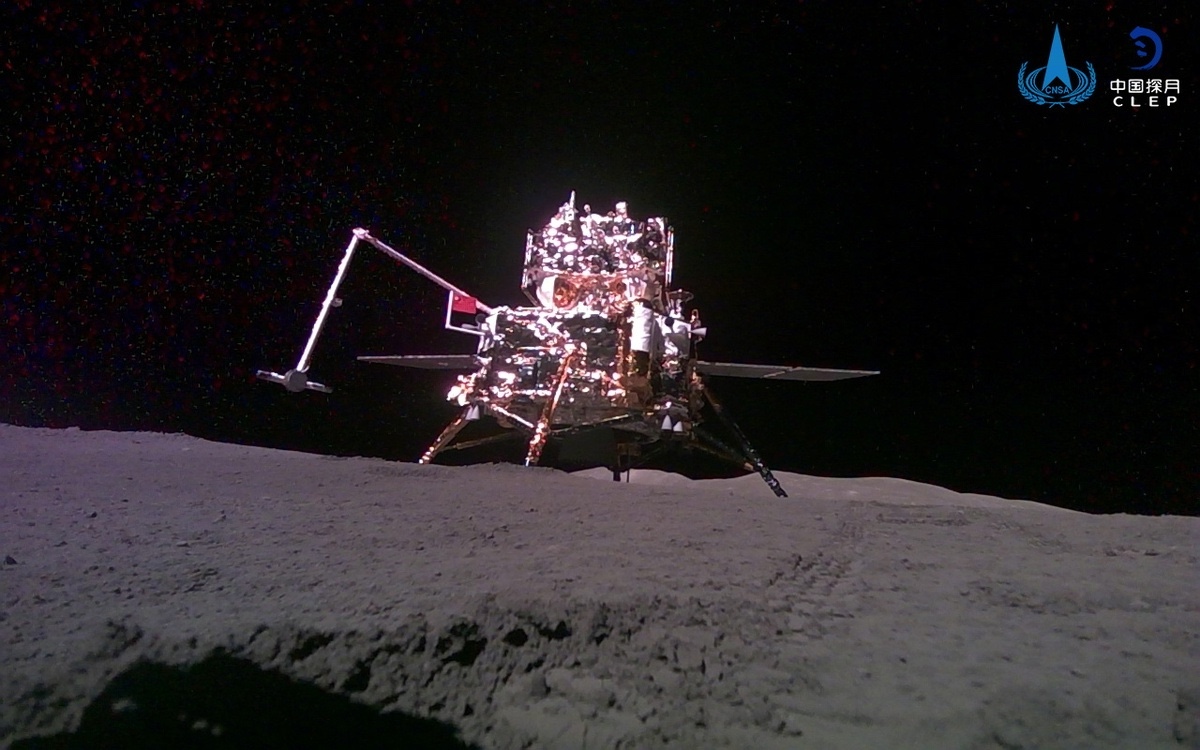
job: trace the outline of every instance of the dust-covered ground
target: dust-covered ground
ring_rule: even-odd
[[[1025,502],[962,494],[896,479],[826,479],[780,474],[791,498],[777,500],[756,477],[696,482],[649,474],[633,485],[505,465],[456,468],[337,458],[215,443],[178,435],[0,428],[0,744],[17,747],[260,746],[266,741],[315,746],[539,748],[1200,748],[1200,575],[1200,518],[1092,516]]]

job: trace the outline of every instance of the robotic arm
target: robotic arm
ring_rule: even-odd
[[[330,308],[340,306],[341,301],[336,295],[346,273],[358,243],[364,241],[437,284],[449,292],[449,305],[461,304],[466,300],[470,300],[476,308],[490,314],[493,308],[479,302],[462,290],[374,237],[366,229],[356,228],[348,245],[316,319],[304,349],[295,367],[282,374],[271,371],[257,370],[256,378],[283,385],[288,391],[296,393],[306,390],[312,390],[324,393],[332,392],[331,388],[323,384],[309,380],[307,375],[315,346],[325,324]],[[449,327],[449,309],[447,315],[447,327]]]

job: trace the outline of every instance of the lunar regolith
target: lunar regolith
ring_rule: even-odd
[[[780,473],[790,499],[775,499],[758,479],[690,481],[648,474],[629,484],[503,464],[460,468],[338,458],[218,443],[177,435],[0,427],[0,675],[0,744],[13,747],[244,747],[272,740],[298,746],[542,748],[1198,748],[1200,683],[1200,518],[1086,515],[1021,501],[962,494],[893,478],[825,479]]]

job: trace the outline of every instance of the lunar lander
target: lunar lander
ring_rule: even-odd
[[[786,492],[708,387],[707,376],[726,376],[785,380],[830,381],[878,374],[870,371],[707,362],[696,358],[696,344],[708,333],[689,292],[671,287],[675,253],[673,230],[665,218],[631,219],[624,202],[602,215],[585,206],[577,210],[574,192],[543,229],[528,233],[521,287],[533,305],[525,307],[488,306],[360,228],[355,230],[296,367],[283,374],[258,370],[257,377],[284,385],[291,392],[332,390],[307,378],[311,357],[330,308],[340,304],[336,294],[359,242],[366,242],[447,290],[445,328],[478,338],[475,354],[360,356],[359,361],[462,372],[446,396],[461,410],[419,459],[428,464],[441,453],[519,437],[527,442],[525,465],[537,465],[549,440],[586,445],[596,462],[609,466],[615,479],[658,454],[674,450],[699,450],[758,473],[778,497]],[[457,440],[465,425],[489,418],[500,432],[470,440]]]

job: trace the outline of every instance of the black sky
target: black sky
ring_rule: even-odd
[[[1199,506],[1196,282],[1198,253],[1196,14],[1190,3],[788,3],[749,9],[720,4],[441,4],[272,2],[234,11],[202,1],[18,3],[4,10],[2,83],[11,104],[0,160],[4,171],[0,291],[6,328],[0,417],[19,424],[181,430],[208,437],[336,453],[415,458],[454,411],[441,400],[446,378],[356,364],[354,354],[468,351],[472,342],[440,330],[441,292],[378,254],[357,258],[312,373],[339,388],[332,396],[290,395],[252,379],[253,370],[291,367],[353,227],[363,226],[493,304],[517,304],[524,231],[542,225],[572,189],[595,207],[627,199],[635,216],[670,216],[678,237],[677,283],[692,291],[711,331],[702,351],[707,359],[881,369],[880,378],[834,384],[719,382],[714,386],[771,466],[806,473],[892,476],[1100,511],[1196,512]],[[1019,65],[1044,66],[1056,23],[1070,65],[1094,64],[1099,82],[1093,97],[1077,105],[1049,109],[1023,100],[1016,87]],[[1112,78],[1179,78],[1180,98],[1172,107],[1113,107]],[[1163,39],[1164,58],[1154,71],[1135,72],[1134,26],[1153,27]]]

